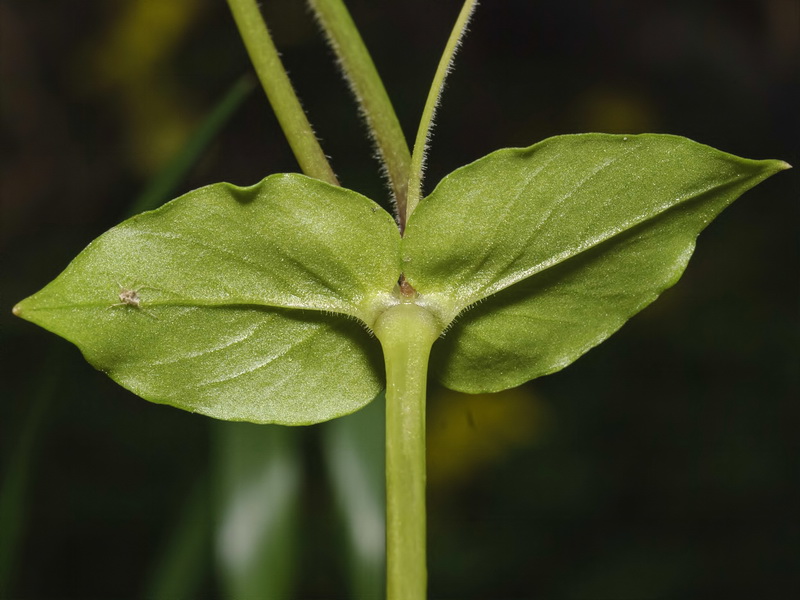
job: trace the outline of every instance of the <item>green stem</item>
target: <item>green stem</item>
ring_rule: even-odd
[[[386,364],[387,391],[386,396],[386,440],[387,548],[387,600],[423,600],[426,596],[427,579],[426,566],[425,456],[425,414],[427,367],[431,346],[442,331],[432,314],[411,301],[406,301],[387,310],[379,317],[374,330],[383,347]]]
[[[465,0],[437,68],[424,108],[413,150],[409,177],[406,221],[410,217],[420,200],[426,150],[436,109],[439,103],[445,79],[450,71],[455,54],[465,33],[468,22],[477,4],[477,0]]]
[[[341,68],[360,107],[381,160],[395,199],[398,216],[402,229],[406,210],[406,194],[411,158],[408,146],[397,116],[381,79],[365,45],[349,13],[342,0],[308,0],[332,48],[336,54]]]
[[[303,110],[281,61],[258,7],[256,0],[227,0],[235,21],[257,74],[287,139],[303,172],[308,175],[335,185],[339,184]]]

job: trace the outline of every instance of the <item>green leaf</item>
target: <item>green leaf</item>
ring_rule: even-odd
[[[604,339],[678,280],[692,253],[697,235],[717,214],[748,189],[789,165],[779,161],[755,161],[742,159],[680,137],[661,135],[627,136],[589,134],[551,138],[526,149],[507,149],[496,152],[450,174],[419,207],[408,224],[403,242],[404,274],[420,295],[419,302],[429,307],[445,325],[456,321],[434,348],[433,362],[441,382],[454,389],[470,392],[498,391],[563,368]]]
[[[393,298],[392,292],[399,275],[399,233],[392,217],[364,196],[299,175],[281,173],[245,189],[219,183],[191,192],[155,211],[133,217],[92,242],[54,282],[15,307],[15,313],[75,343],[92,364],[141,397],[222,419],[308,425],[355,411],[376,396],[382,386],[379,346],[352,316],[369,325]]]

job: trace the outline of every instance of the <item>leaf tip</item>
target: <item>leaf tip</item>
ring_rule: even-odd
[[[23,299],[14,305],[11,312],[15,316],[31,322],[35,322],[35,314],[38,307],[34,295]]]
[[[19,302],[13,307],[11,312],[15,316],[26,320],[31,321],[31,298],[29,297],[24,299]]]

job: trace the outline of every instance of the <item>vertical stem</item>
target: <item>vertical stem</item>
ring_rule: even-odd
[[[257,74],[287,139],[303,172],[308,175],[338,186],[337,180],[296,95],[255,0],[227,0],[235,21]]]
[[[375,332],[382,345],[385,357],[387,383],[386,404],[387,556],[387,600],[425,600],[427,585],[426,558],[425,458],[425,415],[427,368],[431,347],[441,331],[434,317],[426,310],[408,300],[389,309],[376,321]]]
[[[406,208],[406,191],[411,157],[402,129],[386,90],[366,47],[347,9],[342,0],[308,0],[332,48],[336,54],[343,73],[359,105],[383,165],[394,196],[401,228],[404,224]]]

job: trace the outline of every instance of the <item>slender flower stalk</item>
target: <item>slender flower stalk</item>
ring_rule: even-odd
[[[421,190],[427,146],[430,140],[432,125],[441,96],[445,80],[451,70],[455,54],[460,45],[467,28],[470,19],[477,5],[477,0],[465,0],[447,43],[437,68],[423,111],[412,154],[408,188],[408,195],[405,222],[410,217],[421,198]]]
[[[411,158],[409,149],[400,124],[386,90],[363,40],[342,0],[309,0],[309,4],[336,55],[341,69],[359,106],[380,159],[394,197],[398,219],[402,229],[404,225],[407,188]]]
[[[302,170],[307,175],[338,186],[338,181],[315,135],[290,81],[255,0],[227,0],[235,21],[257,74],[284,133]]]

